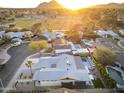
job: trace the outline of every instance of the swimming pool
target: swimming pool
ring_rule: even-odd
[[[112,67],[107,67],[107,71],[111,78],[116,81],[119,85],[124,86],[124,81],[122,76],[122,72],[120,72],[120,71],[115,69]]]

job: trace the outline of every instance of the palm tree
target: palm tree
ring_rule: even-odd
[[[28,62],[25,64],[30,70],[32,76],[33,76],[32,67],[32,61],[28,60],[30,61],[26,61]]]

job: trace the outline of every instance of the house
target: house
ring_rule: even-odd
[[[124,36],[124,28],[123,30],[119,30],[120,35],[123,36]]]
[[[6,25],[0,25],[0,30],[4,30],[10,27]]]
[[[35,85],[36,87],[43,86],[41,87],[50,86],[65,86],[69,84],[70,86],[67,87],[75,87],[79,84],[87,86],[88,85],[92,86],[92,80],[93,78],[88,69],[88,67],[86,67],[83,63],[83,62],[79,56],[75,56],[66,54],[62,54],[62,55],[51,57],[42,57],[38,60],[37,60],[38,62],[33,63],[32,68],[35,72],[34,72],[32,80],[35,81]],[[84,86],[79,86],[82,87]]]
[[[109,35],[113,37],[113,38],[117,38],[119,36],[111,30],[99,30],[94,32],[96,33],[96,34],[103,37],[107,37]]]
[[[73,44],[73,42],[68,41],[64,39],[57,39],[52,42],[52,46],[54,49],[56,54],[67,53],[77,54],[78,53],[87,53],[90,52],[86,49],[88,48],[84,48],[79,44]],[[92,51],[94,50],[90,48],[91,52]]]
[[[55,50],[55,53],[62,53],[71,52],[72,48],[71,50],[71,46],[67,40],[63,39],[57,39],[52,42],[52,46]]]
[[[72,50],[73,55],[74,54],[83,53],[87,53],[90,52],[86,49],[88,48],[84,48],[79,44],[73,44],[71,41],[70,43]]]
[[[53,40],[59,38],[63,38],[64,37],[64,33],[62,32],[44,32],[43,35],[44,36],[49,40]]]
[[[9,38],[23,38],[25,34],[25,32],[9,32],[4,35],[9,36],[11,37]]]
[[[33,36],[33,33],[30,31],[27,31],[23,32],[9,32],[4,35],[10,36],[10,38],[18,38],[31,37]]]
[[[56,35],[51,32],[43,32],[45,33],[41,34],[49,40],[55,39],[56,37]]]
[[[22,44],[24,42],[19,38],[14,38],[11,40],[12,44],[10,45],[14,46],[17,46]]]
[[[90,47],[94,47],[94,43],[96,43],[92,40],[86,39],[84,39],[82,40],[85,45]]]
[[[110,38],[96,38],[96,42],[97,44],[101,44],[110,43],[114,41]]]

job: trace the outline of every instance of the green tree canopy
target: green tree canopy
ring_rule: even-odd
[[[71,30],[69,31],[68,31],[65,33],[67,37],[67,39],[71,40],[72,42],[77,43],[81,42],[81,37],[77,31]]]
[[[97,62],[99,62],[104,65],[107,66],[105,65],[110,65],[115,62],[117,58],[115,53],[114,52],[113,53],[111,49],[110,51],[110,49],[103,46],[98,46],[100,47],[97,47],[95,51],[94,50],[93,55]]]
[[[42,32],[42,23],[37,23],[33,25],[32,28],[32,32],[36,35],[40,35]]]
[[[26,61],[28,62],[24,64],[29,68],[30,68],[31,75],[33,76],[32,67],[32,61],[28,60],[30,61]]]
[[[43,40],[39,40],[41,41],[32,41],[29,45],[30,49],[34,50],[38,50],[39,51],[45,48],[48,48],[48,44],[47,41]]]

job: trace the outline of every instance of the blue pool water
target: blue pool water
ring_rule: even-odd
[[[82,58],[82,61],[84,62],[88,61],[84,58]]]
[[[120,72],[112,68],[108,67],[107,68],[107,69],[111,78],[117,82],[118,84],[123,85],[124,85],[124,81],[122,77]]]

